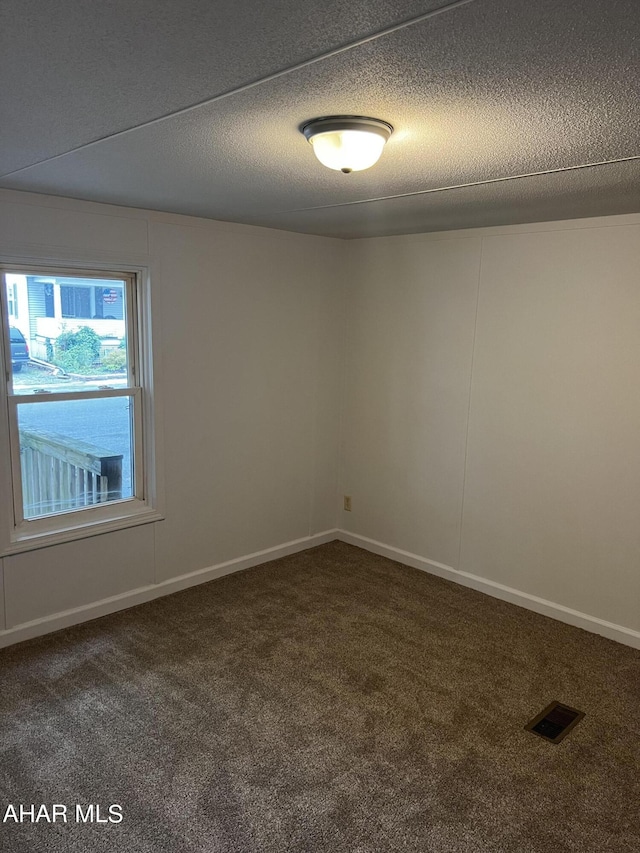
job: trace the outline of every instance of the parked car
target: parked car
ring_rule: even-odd
[[[19,372],[25,362],[29,361],[29,351],[27,342],[22,332],[17,327],[10,327],[10,335],[11,357],[12,367],[14,372]]]

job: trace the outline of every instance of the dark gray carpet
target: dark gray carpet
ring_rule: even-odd
[[[122,824],[0,824],[0,849],[4,852],[127,853],[205,853],[399,853],[638,853],[640,849],[638,756],[640,744],[640,653],[341,543],[335,542],[117,614],[0,652],[0,809],[9,804],[122,804]],[[583,710],[587,716],[561,744],[554,746],[523,730],[525,723],[554,698]]]

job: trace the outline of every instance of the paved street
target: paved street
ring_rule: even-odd
[[[81,440],[93,444],[110,453],[123,455],[123,496],[129,496],[131,491],[131,444],[129,398],[109,398],[24,404],[19,407],[19,425],[21,429],[32,429],[53,432]],[[52,391],[66,391],[77,390],[88,386],[76,383],[76,385],[55,386],[50,384],[45,387]],[[22,381],[28,381],[26,377],[20,377]],[[109,385],[117,384],[110,380]]]

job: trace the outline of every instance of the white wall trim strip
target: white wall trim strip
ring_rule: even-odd
[[[338,536],[338,530],[330,530],[309,537],[305,537],[189,573],[155,584],[150,585],[96,602],[15,626],[8,630],[0,631],[0,648],[4,647],[82,623],[162,597],[215,579],[223,576],[256,566],[335,540]]]
[[[392,546],[340,529],[336,534],[339,540],[356,546],[415,568],[454,582],[568,624],[605,637],[640,650],[640,632],[591,616],[561,605],[472,574],[464,572]]]
[[[445,565],[366,537],[343,530],[334,529],[286,543],[158,583],[140,588],[90,604],[28,622],[0,632],[0,648],[79,624],[203,583],[338,539],[366,550],[514,604],[568,624],[608,638],[640,650],[640,632],[580,612],[564,606]]]

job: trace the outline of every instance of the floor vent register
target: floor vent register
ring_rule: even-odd
[[[584,717],[585,713],[554,701],[536,716],[524,728],[556,745],[563,740]]]

